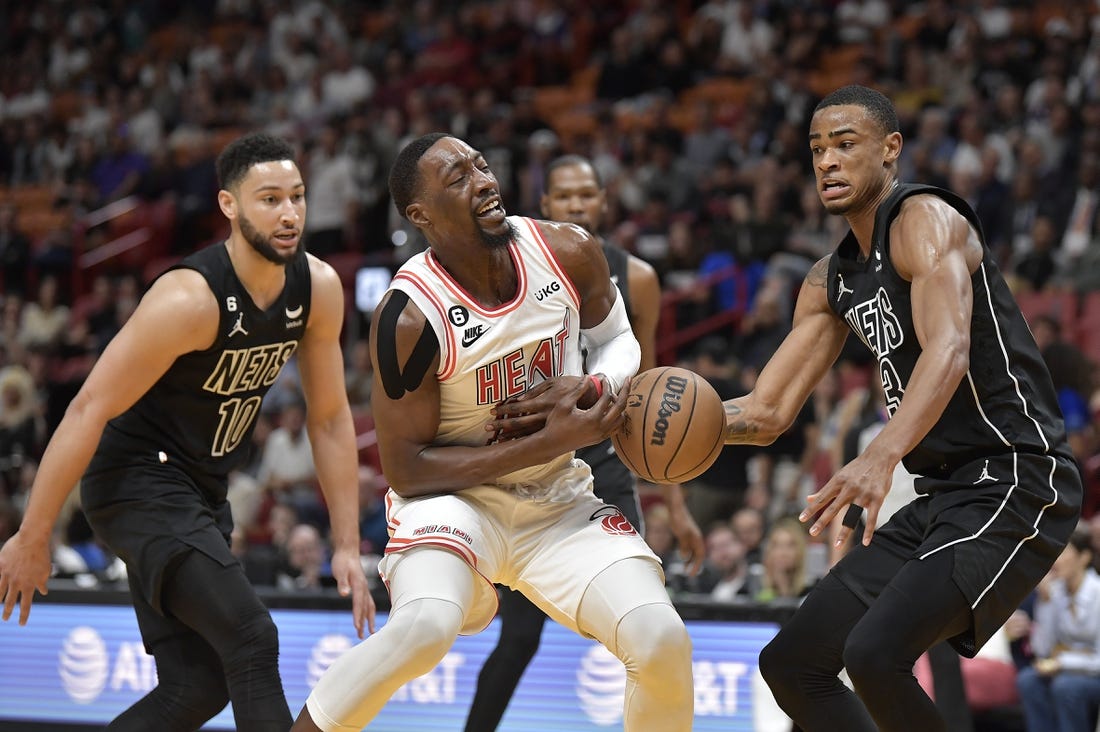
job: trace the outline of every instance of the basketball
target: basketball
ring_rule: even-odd
[[[625,427],[611,437],[619,458],[630,470],[643,479],[656,483],[675,483],[689,480],[699,475],[712,465],[724,445],[725,415],[721,399],[714,389],[704,378],[689,370],[677,367],[658,367],[638,373],[631,382],[627,399]]]

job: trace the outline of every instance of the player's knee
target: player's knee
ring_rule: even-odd
[[[266,612],[253,614],[246,619],[242,620],[237,630],[240,647],[247,648],[256,653],[269,654],[278,654],[279,643],[277,627],[270,615]]]
[[[849,637],[842,654],[844,666],[856,690],[865,690],[874,688],[888,682],[896,673],[896,661],[880,647],[859,634],[853,633]]]
[[[758,666],[762,676],[777,699],[786,692],[797,688],[798,684],[797,679],[799,654],[783,633],[778,633],[761,651],[758,658]]]
[[[212,674],[195,673],[191,669],[187,675],[174,680],[160,679],[155,693],[166,717],[172,720],[173,729],[190,730],[197,729],[220,712],[229,703],[229,696],[225,680],[220,676]]]
[[[636,608],[623,617],[618,629],[617,639],[620,655],[628,666],[636,669],[639,676],[676,678],[685,674],[690,677],[692,642],[682,620],[671,605],[660,603],[653,603]]]
[[[390,623],[396,622],[403,627],[408,625],[408,632],[403,633],[409,656],[426,672],[435,667],[451,648],[461,628],[463,617],[461,609],[450,601],[425,598],[413,601],[403,607],[390,618]]]

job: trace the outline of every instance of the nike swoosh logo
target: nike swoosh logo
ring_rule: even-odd
[[[296,309],[285,308],[285,314],[288,319],[292,320],[296,319],[302,315],[303,311],[303,306],[299,305]]]
[[[470,332],[466,332],[461,339],[461,345],[464,347],[468,347],[478,340],[483,335],[488,332],[489,328],[482,328],[472,333]]]

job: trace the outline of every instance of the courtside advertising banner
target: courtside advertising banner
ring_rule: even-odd
[[[36,723],[104,724],[151,689],[157,681],[152,657],[145,653],[132,609],[126,606],[37,603],[27,626],[0,622],[0,720]],[[582,638],[553,623],[546,624],[540,650],[524,676],[501,725],[501,732],[593,731],[622,729],[622,703],[626,676],[623,664],[597,643]],[[753,731],[753,692],[759,651],[777,631],[777,624],[717,621],[689,621],[688,626],[694,645],[695,713],[694,730]],[[431,672],[403,686],[369,727],[374,732],[462,731],[482,663],[494,647],[500,627],[496,620],[487,630],[473,637],[461,636],[441,663]],[[348,611],[277,609],[271,612],[279,629],[281,675],[292,713],[296,716],[313,685],[333,660],[356,642]],[[203,729],[233,730],[231,711],[227,707]]]

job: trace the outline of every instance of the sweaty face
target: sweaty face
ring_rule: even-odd
[[[809,140],[819,196],[827,211],[835,215],[846,215],[859,212],[872,206],[893,180],[892,167],[901,148],[901,136],[896,133],[886,135],[865,108],[857,105],[837,105],[824,108],[815,114],[811,122]]]
[[[551,220],[574,223],[579,225],[593,234],[597,234],[606,208],[606,196],[598,184],[596,175],[590,165],[580,163],[559,166],[553,170],[549,177],[547,188],[542,197],[541,204],[542,214]]]
[[[272,263],[284,265],[301,256],[304,249],[302,234],[306,209],[304,185],[296,165],[290,161],[274,161],[254,165],[242,181],[236,193],[238,204],[237,222],[242,236],[258,254]]]
[[[481,153],[457,138],[444,137],[437,141],[421,158],[418,165],[422,183],[422,189],[417,201],[410,207],[410,218],[429,233],[429,238],[435,242],[452,241],[458,243],[467,242],[473,239],[490,248],[506,245],[513,237],[500,196],[498,183]]]

